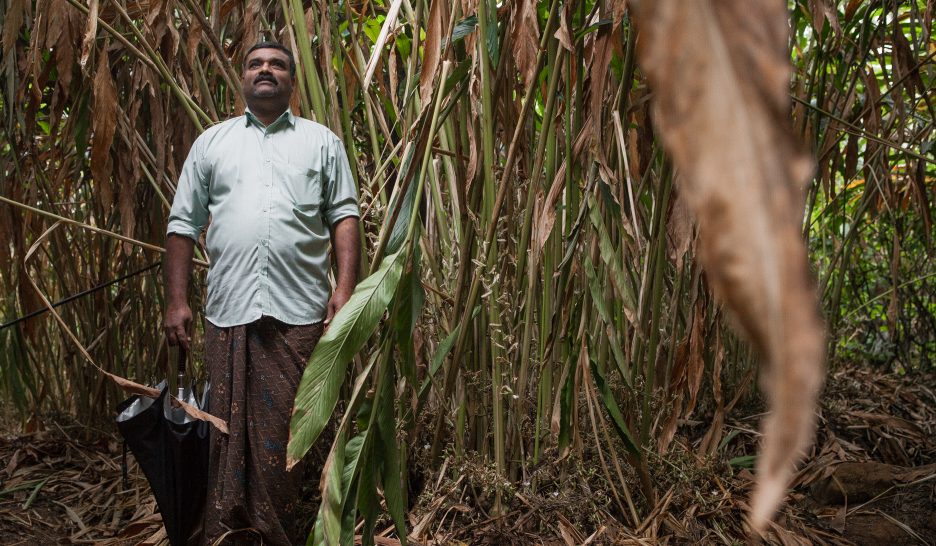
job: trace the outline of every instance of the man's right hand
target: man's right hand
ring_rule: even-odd
[[[172,233],[167,237],[165,258],[163,262],[165,279],[165,296],[167,304],[164,325],[164,329],[169,346],[180,345],[188,351],[193,314],[188,304],[188,286],[191,275],[192,259],[194,248],[194,239]]]
[[[193,317],[191,309],[187,304],[183,304],[170,307],[167,310],[164,323],[164,329],[169,346],[181,345],[188,352],[190,339],[189,334]]]

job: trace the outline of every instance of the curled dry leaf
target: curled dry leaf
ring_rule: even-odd
[[[657,0],[635,3],[640,29],[638,57],[655,93],[656,119],[660,134],[683,178],[680,190],[700,225],[699,256],[714,290],[737,320],[738,325],[769,363],[763,379],[771,410],[764,422],[764,442],[758,462],[758,481],[753,497],[750,518],[752,530],[762,533],[784,496],[795,465],[810,442],[815,425],[814,408],[823,377],[824,333],[804,245],[801,239],[802,187],[812,171],[812,161],[801,152],[789,128],[787,25],[786,4],[780,0],[706,1]]]

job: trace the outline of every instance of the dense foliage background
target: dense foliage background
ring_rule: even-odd
[[[739,431],[725,428],[726,416],[740,406],[756,404],[756,362],[713,301],[696,258],[696,229],[680,197],[679,177],[656,137],[647,81],[635,62],[639,27],[621,1],[381,1],[3,0],[0,207],[0,318],[6,322],[74,294],[122,279],[46,314],[0,329],[0,392],[32,423],[51,410],[105,423],[121,394],[92,365],[144,383],[158,377],[169,358],[161,333],[162,289],[158,265],[167,215],[180,167],[194,138],[207,126],[243,111],[239,75],[243,52],[262,37],[280,40],[296,51],[299,68],[294,110],[333,129],[345,142],[361,194],[367,270],[375,273],[347,330],[369,332],[384,318],[373,336],[351,341],[364,347],[347,371],[337,353],[321,384],[338,402],[342,423],[323,423],[332,446],[333,521],[364,514],[372,526],[378,507],[377,483],[396,524],[438,460],[469,461],[489,477],[483,504],[499,514],[505,490],[533,480],[540,465],[595,449],[612,511],[636,525],[658,496],[651,474],[679,437],[701,456],[717,454]],[[807,192],[803,224],[828,329],[830,365],[861,360],[902,375],[931,369],[936,358],[936,268],[933,264],[934,111],[933,1],[806,0],[790,2],[791,116],[796,132],[818,162]],[[196,274],[195,302],[204,294],[204,267]]]

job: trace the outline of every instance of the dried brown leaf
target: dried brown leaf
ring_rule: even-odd
[[[610,101],[605,100],[605,93],[610,72],[609,68],[615,43],[619,42],[619,30],[610,30],[606,27],[602,27],[598,32],[592,48],[592,54],[590,59],[588,87],[589,91],[589,116],[593,123],[592,135],[595,140],[592,145],[596,150],[601,148],[602,128],[602,107]]]
[[[241,53],[239,57],[241,59],[245,58],[247,50],[259,41],[260,20],[261,4],[260,0],[248,0],[244,3],[243,10],[243,19],[244,37],[241,46]]]
[[[802,187],[813,168],[789,130],[789,65],[786,4],[779,0],[752,0],[744,2],[659,0],[637,4],[642,35],[638,43],[639,59],[655,93],[656,119],[661,136],[683,178],[681,189],[700,226],[699,256],[714,290],[733,313],[739,327],[766,358],[768,366],[763,378],[771,410],[764,422],[764,447],[758,461],[758,481],[752,500],[750,519],[754,532],[762,532],[783,498],[796,463],[813,436],[816,398],[822,381],[825,339],[801,234]]]
[[[439,65],[441,54],[441,40],[445,27],[442,11],[448,0],[433,0],[430,9],[425,41],[423,46],[424,52],[419,80],[420,92],[420,108],[427,108],[432,98],[436,73]]]
[[[79,65],[83,70],[86,65],[93,45],[96,38],[99,9],[99,0],[90,0],[86,26],[81,48],[81,54],[79,60]]]
[[[676,198],[672,203],[670,212],[667,218],[667,227],[668,243],[667,247],[669,258],[675,263],[677,270],[681,270],[686,253],[688,252],[692,242],[693,232],[692,220],[687,206],[684,199],[677,194]]]
[[[91,149],[91,171],[97,190],[101,192],[101,200],[107,207],[113,203],[113,192],[110,180],[111,170],[110,150],[116,130],[116,118],[118,105],[116,88],[111,73],[108,54],[103,49],[93,82],[93,100],[92,125],[94,133]]]
[[[849,0],[844,12],[846,21],[850,21],[851,20],[860,4],[866,0]]]
[[[13,0],[8,6],[4,17],[2,33],[2,51],[4,58],[11,54],[14,45],[19,35],[20,30],[29,12],[31,2],[27,0]]]
[[[704,316],[704,307],[700,299],[696,304],[693,315],[688,348],[689,353],[686,368],[686,374],[689,391],[689,398],[682,418],[689,418],[694,410],[701,385],[705,367],[702,352],[704,343],[702,335]]]
[[[570,15],[570,11],[574,8],[575,2],[569,2],[564,5],[560,13],[560,20],[554,36],[559,42],[564,47],[570,52],[574,51],[574,46],[572,36],[572,28],[569,21]]]
[[[573,153],[571,158],[565,158],[552,181],[544,204],[542,209],[537,217],[534,229],[536,234],[531,249],[535,257],[541,251],[553,228],[556,217],[556,205],[565,187],[565,173],[570,161],[574,162],[586,145],[590,143],[592,134],[591,130],[594,126],[588,117],[583,124],[580,133],[576,136],[573,146]]]
[[[540,38],[535,0],[519,0],[513,4],[512,13],[510,21],[511,43],[513,48],[513,59],[523,79],[525,91],[535,84],[538,53]]]
[[[902,32],[894,32],[892,41],[893,49],[893,65],[897,72],[895,75],[899,78],[906,78],[905,86],[910,94],[915,90],[922,94],[927,92],[927,88],[920,75],[918,64],[917,60],[912,50],[912,46]]]

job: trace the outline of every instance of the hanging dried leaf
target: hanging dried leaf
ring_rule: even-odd
[[[29,9],[30,4],[29,0],[13,0],[8,6],[3,23],[2,38],[2,53],[5,59],[11,53],[14,45],[19,35],[20,29],[24,22]]]
[[[77,39],[83,18],[79,11],[63,0],[54,0],[49,4],[48,13],[49,18],[46,39],[46,47],[53,48],[57,71],[58,85],[56,92],[67,93],[70,88],[75,64],[75,55],[78,48]]]
[[[446,0],[433,0],[430,10],[427,25],[426,37],[423,48],[424,52],[419,80],[420,92],[420,108],[427,108],[433,95],[435,77],[439,64],[441,53],[441,41],[442,35],[445,30],[442,11]]]
[[[513,59],[523,79],[525,90],[535,83],[536,76],[537,60],[540,38],[535,0],[521,0],[514,3],[510,20],[511,42],[514,54]]]
[[[849,1],[845,9],[845,17],[846,21],[850,21],[854,15],[857,10],[858,6],[865,0],[849,0]]]
[[[261,4],[260,0],[249,0],[244,4],[243,19],[244,37],[241,45],[239,58],[242,59],[246,56],[246,51],[259,41],[260,20]]]
[[[656,120],[663,140],[683,177],[682,194],[698,220],[700,231],[700,258],[714,290],[736,317],[738,325],[769,363],[763,378],[771,410],[763,425],[765,435],[750,516],[753,531],[762,532],[783,498],[795,464],[811,440],[815,422],[814,409],[823,374],[824,334],[801,235],[802,185],[810,175],[812,163],[801,151],[790,131],[788,98],[789,68],[786,4],[779,0],[736,2],[661,0],[636,4],[641,25],[638,56],[655,92]]]
[[[722,388],[721,377],[724,360],[724,346],[721,342],[721,330],[716,323],[715,328],[715,343],[716,351],[713,359],[712,382],[712,392],[716,407],[709,428],[700,443],[698,451],[700,456],[711,456],[721,440],[726,413]]]
[[[704,343],[702,334],[705,309],[701,299],[696,301],[688,343],[688,361],[686,365],[686,372],[689,398],[683,414],[683,418],[689,418],[694,410],[696,405],[698,393],[701,387],[705,366],[702,354]]]
[[[534,229],[535,236],[531,248],[534,258],[540,253],[554,226],[556,217],[556,206],[565,186],[565,173],[570,161],[575,161],[586,145],[591,142],[593,124],[589,118],[582,124],[582,129],[573,144],[573,154],[571,158],[566,158],[560,166],[554,178],[542,209],[538,215]]]
[[[93,83],[93,102],[92,125],[94,132],[91,153],[91,171],[97,190],[101,192],[101,201],[107,206],[113,203],[113,192],[110,180],[111,172],[110,149],[114,138],[116,127],[117,94],[110,70],[109,61],[106,50],[102,50]]]
[[[598,31],[591,50],[588,85],[589,93],[589,117],[593,123],[592,134],[594,139],[593,146],[596,150],[601,147],[602,129],[602,107],[609,102],[605,97],[606,88],[610,72],[609,68],[615,43],[619,42],[619,30],[612,31],[605,25]]]
[[[83,71],[86,65],[97,34],[97,29],[99,6],[99,0],[91,0],[89,4],[89,10],[84,36],[82,42],[79,64]]]
[[[559,42],[564,47],[570,52],[574,51],[571,26],[569,22],[570,15],[570,11],[574,6],[575,2],[571,2],[564,5],[560,13],[560,19],[559,24],[554,36]]]

